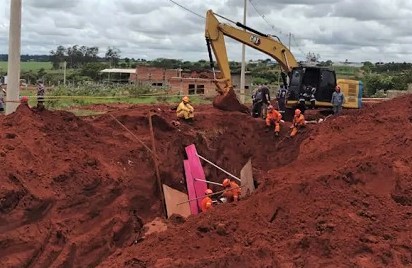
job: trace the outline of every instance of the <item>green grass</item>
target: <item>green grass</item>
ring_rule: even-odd
[[[43,68],[47,71],[51,71],[50,70],[52,67],[52,63],[50,62],[21,62],[21,71],[23,72],[32,70],[32,71],[36,72]],[[6,61],[0,61],[0,74],[1,72],[5,73],[7,72],[8,64]]]

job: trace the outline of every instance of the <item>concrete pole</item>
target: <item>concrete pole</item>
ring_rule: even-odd
[[[291,50],[291,41],[292,33],[289,32],[288,37],[289,37],[288,44],[288,49]]]
[[[241,95],[240,98],[240,102],[244,104],[245,102],[245,70],[246,66],[245,59],[245,46],[246,45],[242,44],[242,61],[241,68],[240,87],[240,91]],[[243,25],[247,26],[246,25],[247,5],[247,0],[244,0],[244,8]],[[246,29],[243,30],[246,31]]]
[[[64,83],[63,83],[65,87],[66,85],[66,73],[67,63],[65,60],[63,64],[64,72]]]
[[[9,43],[8,64],[8,82],[7,86],[6,107],[6,115],[14,112],[17,108],[19,104],[20,75],[20,66],[21,44],[21,22],[22,4],[22,0],[11,0],[10,9]]]

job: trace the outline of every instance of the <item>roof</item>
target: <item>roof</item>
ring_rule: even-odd
[[[116,68],[113,68],[109,69],[105,69],[99,72],[104,73],[130,73],[128,74],[136,73],[136,69],[124,69]]]

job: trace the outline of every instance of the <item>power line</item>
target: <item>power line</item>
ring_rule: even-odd
[[[205,17],[193,11],[188,8],[187,8],[180,4],[172,0],[169,0],[169,1],[183,9],[203,19],[205,19]]]
[[[249,0],[250,3],[258,15],[272,28],[272,30],[276,31],[280,34],[286,36],[288,35],[284,33],[283,32],[280,28],[279,28],[270,23],[266,18],[264,14],[261,14],[257,8],[256,7],[254,3],[254,2],[251,1],[253,0]]]
[[[277,27],[276,27],[267,20],[264,14],[261,14],[254,3],[255,1],[249,0],[249,1],[256,12],[273,30],[278,32],[280,34],[288,37],[288,34],[285,33]],[[299,45],[298,42],[297,42],[294,34],[290,33],[291,37],[292,35],[293,40],[300,52],[304,55],[306,55],[306,54],[303,50]]]

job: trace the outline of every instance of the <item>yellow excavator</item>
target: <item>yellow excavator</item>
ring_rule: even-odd
[[[217,14],[209,9],[206,14],[206,20],[205,35],[212,69],[214,70],[214,65],[212,53],[215,55],[217,64],[220,71],[220,78],[214,80],[219,94],[215,99],[213,103],[215,107],[224,110],[231,110],[244,111],[248,108],[239,103],[233,88],[230,69],[224,37],[227,36],[268,55],[277,61],[282,70],[282,79],[283,83],[288,89],[289,95],[287,103],[289,107],[305,109],[306,105],[310,105],[314,107],[331,107],[330,101],[338,81],[334,70],[327,68],[315,66],[304,66],[299,64],[289,49],[275,36],[264,34],[240,23],[232,21]],[[352,108],[360,108],[360,100],[362,93],[362,87],[359,81],[341,80],[342,90],[346,97],[346,103],[343,107]],[[236,26],[219,22],[217,16],[228,21]],[[315,98],[313,101],[313,94]]]

